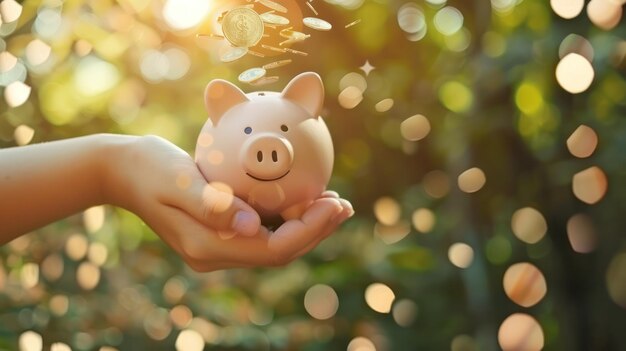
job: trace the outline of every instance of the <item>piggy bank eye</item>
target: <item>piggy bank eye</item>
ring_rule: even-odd
[[[287,126],[283,124],[284,125],[280,125],[282,126],[280,127],[283,132],[287,132],[289,130]]]
[[[252,130],[252,128],[251,127],[247,127],[244,129],[244,133],[247,134],[251,134]]]

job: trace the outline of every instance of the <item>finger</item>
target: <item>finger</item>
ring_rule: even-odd
[[[322,198],[339,198],[339,194],[337,192],[330,190],[326,190],[319,196]]]
[[[289,220],[276,230],[269,240],[269,249],[274,252],[280,257],[291,257],[306,247],[318,237],[324,234],[323,231],[326,226],[330,222],[343,211],[343,208],[337,199],[323,198],[315,201],[303,215],[301,219]]]
[[[354,214],[354,211],[350,202],[344,199],[338,199],[341,204],[343,208],[342,212],[333,220],[327,226],[324,230],[322,235],[304,248],[298,252],[291,258],[292,260],[300,257],[311,251],[324,240],[333,233],[338,227],[340,225]]]
[[[253,267],[251,266],[267,265],[268,261],[267,256],[260,257],[259,252],[266,251],[269,232],[266,227],[261,227],[254,237],[248,237],[236,236],[230,239],[221,239],[216,231],[206,227],[185,212],[175,207],[162,206],[166,209],[159,212],[159,216],[156,222],[159,236],[177,251],[185,260],[190,267],[196,271],[211,271],[219,269]]]
[[[221,231],[232,231],[245,236],[250,236],[257,233],[261,222],[258,213],[244,201],[233,195],[232,190],[223,184],[208,184],[202,175],[196,168],[188,172],[185,176],[189,177],[183,187],[177,186],[167,201],[169,205],[175,206],[183,210],[205,225]]]

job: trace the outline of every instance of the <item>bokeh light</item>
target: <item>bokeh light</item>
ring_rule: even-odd
[[[71,351],[71,347],[68,345],[64,343],[58,342],[56,342],[52,344],[50,348],[50,351]]]
[[[35,131],[34,129],[26,125],[21,125],[17,126],[14,132],[14,138],[16,142],[16,144],[21,146],[27,144],[31,142],[33,137],[34,137]]]
[[[417,316],[418,308],[416,303],[411,300],[407,299],[400,299],[393,304],[392,313],[394,320],[399,326],[406,327],[410,327],[414,322]]]
[[[163,6],[163,17],[168,26],[175,30],[183,30],[191,28],[198,25],[205,17],[209,13],[211,2],[199,0],[166,0]]]
[[[606,274],[606,282],[609,295],[614,302],[621,307],[626,309],[626,253],[622,252],[613,257],[608,267]]]
[[[66,243],[65,248],[66,253],[69,258],[75,261],[79,261],[87,254],[88,248],[88,243],[87,239],[84,235],[77,233],[71,235],[68,239]]]
[[[363,100],[363,96],[362,92],[358,87],[354,86],[349,86],[342,90],[338,97],[338,101],[341,106],[346,109],[353,109]]]
[[[585,158],[591,156],[595,150],[597,146],[598,142],[598,137],[593,129],[585,125],[580,125],[569,137],[566,142],[568,149],[573,156],[581,158]]]
[[[479,350],[476,341],[471,336],[467,335],[456,335],[452,340],[450,347],[450,351],[475,351]]]
[[[40,65],[44,63],[50,56],[51,52],[51,47],[47,44],[39,39],[35,39],[29,43],[26,47],[25,51],[26,57],[29,63],[34,66]]]
[[[429,172],[424,176],[423,181],[424,191],[430,196],[434,198],[441,198],[445,196],[449,193],[450,187],[450,181],[449,176],[445,172],[438,170],[433,171]]]
[[[581,93],[587,90],[593,81],[595,73],[591,63],[584,57],[575,53],[570,53],[561,59],[556,68],[556,78],[560,86],[565,90],[573,94]]]
[[[365,300],[369,307],[373,310],[380,313],[390,313],[392,305],[395,298],[395,295],[391,288],[384,284],[380,283],[373,283],[366,288],[365,293]]]
[[[186,329],[181,331],[176,339],[175,346],[177,351],[200,351],[204,349],[205,343],[203,338],[201,334],[194,330]]]
[[[99,267],[89,262],[82,262],[78,267],[76,275],[77,282],[80,287],[85,290],[90,290],[94,289],[99,282],[101,273]]]
[[[598,236],[592,220],[588,215],[582,214],[574,214],[567,222],[567,226],[566,228],[569,241],[572,248],[575,252],[582,253],[588,253],[593,251],[597,247]]]
[[[601,200],[606,194],[608,186],[608,181],[604,172],[598,166],[593,166],[574,174],[572,182],[572,189],[575,196],[580,200],[588,204],[595,204]]]
[[[530,307],[538,303],[545,295],[547,291],[547,287],[545,279],[540,270],[535,266],[529,263],[518,263],[510,266],[504,274],[503,283],[505,293],[510,299],[519,305],[525,307]]]
[[[435,214],[430,209],[424,208],[419,208],[414,211],[412,215],[412,222],[415,229],[419,232],[423,233],[427,233],[431,231],[435,225],[436,221]]]
[[[2,0],[0,3],[0,16],[3,22],[9,23],[14,22],[18,20],[22,13],[23,8],[21,4],[14,0]]]
[[[464,192],[469,193],[474,193],[478,191],[485,185],[486,181],[486,177],[484,173],[479,167],[473,167],[463,172],[459,175],[457,180],[459,188]]]
[[[42,351],[43,347],[43,339],[41,335],[33,331],[25,331],[20,335],[19,340],[19,347],[20,351]]]
[[[105,219],[106,211],[104,206],[94,206],[84,211],[83,216],[83,222],[86,230],[90,233],[95,233],[103,227]]]
[[[539,242],[545,235],[548,229],[546,220],[542,214],[537,210],[531,207],[525,207],[515,211],[511,218],[511,228],[516,237],[525,243],[532,244]]]
[[[542,328],[534,318],[526,314],[520,313],[515,313],[506,318],[502,323],[499,329],[498,336],[498,341],[501,348],[505,351],[538,351],[544,348],[544,336]]]
[[[474,251],[471,246],[464,243],[458,242],[460,243],[455,243],[449,247],[448,252],[448,257],[451,263],[456,267],[464,269],[469,267],[472,263],[474,259]]]
[[[587,14],[590,20],[598,27],[605,30],[609,30],[615,27],[621,21],[623,3],[618,0],[591,0],[587,5]]]
[[[401,208],[398,202],[394,199],[390,197],[381,197],[375,202],[374,207],[374,214],[377,220],[384,225],[392,225],[398,222],[400,218],[401,214]]]
[[[381,100],[377,104],[376,102],[375,109],[376,111],[381,113],[389,111],[393,106],[394,104],[394,100],[390,98],[389,98]]]
[[[426,117],[420,114],[418,114],[405,119],[400,125],[401,133],[403,137],[407,140],[412,141],[418,141],[426,137],[430,132],[431,128],[430,123]]]
[[[16,107],[20,106],[26,102],[30,95],[31,91],[31,87],[24,83],[20,81],[15,81],[6,86],[4,90],[4,97],[7,104],[11,107]]]
[[[325,320],[333,317],[337,311],[339,304],[338,296],[332,287],[322,284],[316,284],[307,290],[304,299],[304,305],[307,312],[314,318],[321,320]]]
[[[377,350],[373,342],[369,339],[365,337],[356,337],[350,341],[347,347],[346,351],[375,351]]]
[[[8,72],[13,69],[17,63],[17,59],[14,55],[7,51],[2,51],[4,52],[0,52],[0,73],[4,73]]]
[[[441,33],[445,35],[453,35],[462,28],[464,19],[462,14],[456,7],[448,6],[441,9],[435,14],[434,19],[434,24],[436,29]]]
[[[570,19],[575,17],[579,15],[582,11],[584,7],[584,0],[550,0],[550,4],[554,12],[561,17],[565,19]]]

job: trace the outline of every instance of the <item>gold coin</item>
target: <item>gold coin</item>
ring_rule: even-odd
[[[306,4],[312,11],[316,16],[319,15],[315,8],[308,2],[305,2]]]
[[[220,35],[214,34],[196,34],[196,37],[206,37],[212,39],[220,39],[218,40],[224,39],[224,37]]]
[[[244,56],[248,53],[248,49],[247,48],[237,47],[230,47],[220,56],[220,60],[223,62],[231,62],[236,60]]]
[[[288,48],[283,49],[287,52],[295,54],[302,56],[308,56],[308,53],[292,49]]]
[[[288,25],[290,21],[286,18],[282,16],[273,14],[271,13],[264,13],[260,15],[260,16],[264,23],[274,25]]]
[[[284,53],[286,49],[278,48],[268,45],[262,44],[262,48],[277,52],[282,53]]]
[[[249,82],[249,84],[255,86],[259,86],[271,84],[276,82],[280,79],[279,78],[278,76],[271,76],[269,77],[263,77],[258,79],[251,82]]]
[[[257,0],[259,3],[271,9],[282,13],[286,13],[287,12],[287,8],[271,0]]]
[[[292,30],[292,27],[291,27],[281,30],[279,34],[282,36],[282,37],[296,41],[300,41],[310,37],[310,35],[297,31]]]
[[[324,20],[318,18],[312,17],[307,17],[303,18],[303,24],[308,27],[316,30],[325,31],[332,29],[332,25],[328,22]]]
[[[287,59],[285,60],[281,60],[270,63],[267,64],[262,66],[262,68],[267,70],[270,69],[281,67],[291,63],[292,61],[291,59]]]
[[[250,83],[255,81],[265,76],[266,72],[266,70],[262,68],[257,67],[246,70],[239,75],[238,80],[245,83]]]
[[[348,28],[353,26],[361,22],[361,19],[358,19],[354,21],[346,25],[345,24],[345,28]]]
[[[231,10],[225,15],[222,21],[222,30],[226,39],[234,46],[239,47],[251,47],[257,44],[263,35],[264,29],[263,22],[260,16],[252,9],[245,7],[240,7]]]

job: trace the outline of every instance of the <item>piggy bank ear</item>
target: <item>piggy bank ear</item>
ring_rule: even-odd
[[[322,81],[318,74],[311,72],[306,72],[299,75],[292,79],[282,92],[282,97],[289,100],[300,106],[313,117],[317,117],[321,111],[323,105],[324,95],[324,89]]]
[[[205,104],[208,114],[214,125],[216,125],[226,111],[227,111],[236,105],[243,102],[249,101],[245,94],[236,86],[227,81],[219,79],[215,79],[208,84],[205,90]]]

